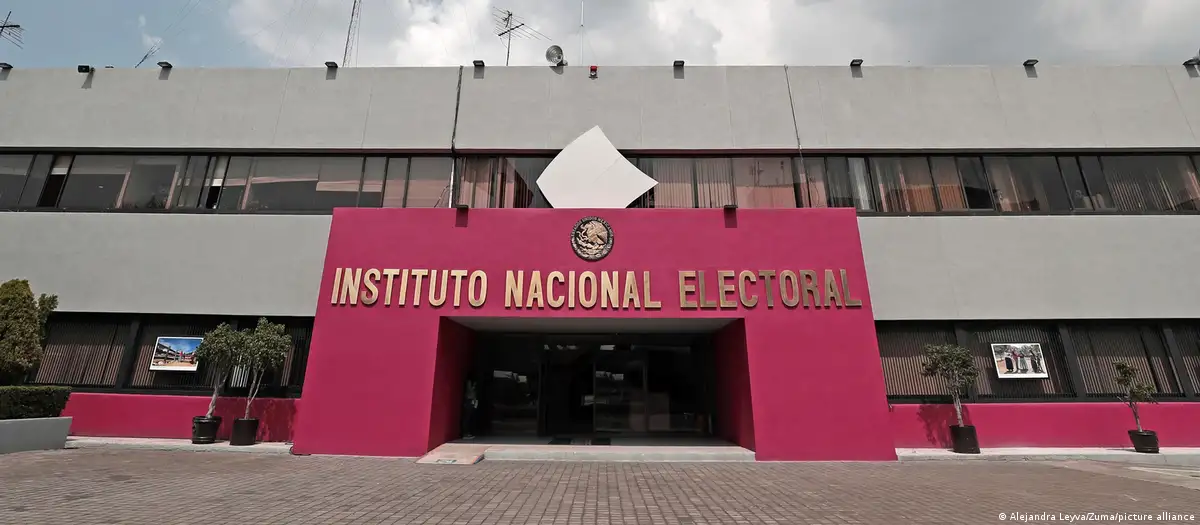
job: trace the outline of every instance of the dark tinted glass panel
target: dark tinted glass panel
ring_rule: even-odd
[[[405,201],[405,207],[414,208],[426,208],[448,206],[449,202],[449,190],[452,167],[450,158],[443,157],[413,157],[411,161],[411,166]]]
[[[124,156],[109,156],[79,155],[74,159],[59,201],[59,206],[70,209],[106,209],[115,207],[123,185],[134,161],[134,157]]]
[[[1057,159],[1059,166],[1071,203],[1072,209],[1079,210],[1089,210],[1093,209],[1092,200],[1088,193],[1086,185],[1084,181],[1082,172],[1075,157],[1061,157]]]
[[[1095,210],[1114,209],[1114,202],[1098,157],[1080,157],[1079,160],[1091,205]]]
[[[210,159],[202,156],[189,157],[187,167],[174,190],[175,196],[169,205],[173,208],[196,208],[201,206],[201,196],[204,192]]]
[[[380,207],[382,203],[384,183],[386,169],[387,159],[382,157],[370,157],[366,159],[364,171],[361,191],[358,198],[358,207]]]
[[[923,157],[883,157],[871,159],[871,169],[880,203],[880,212],[937,212],[937,204],[933,182],[927,159]]]
[[[319,162],[319,173],[313,203],[310,209],[319,210],[332,210],[339,207],[356,207],[358,199],[358,194],[362,184],[363,175],[364,159],[360,157],[329,157],[331,158],[310,159],[314,162]]]
[[[957,163],[953,157],[931,157],[930,164],[933,178],[941,211],[967,211],[967,202],[965,198],[962,183],[959,176]]]
[[[701,158],[695,160],[695,190],[697,206],[703,208],[713,208],[735,203],[733,183],[733,159],[727,158]]]
[[[410,162],[408,158],[404,157],[396,157],[388,159],[386,177],[384,185],[383,200],[382,206],[388,208],[400,208],[404,206],[404,198],[407,186],[407,179]]]
[[[495,177],[498,158],[492,157],[469,157],[456,159],[456,171],[458,179],[458,185],[456,189],[456,204],[464,204],[470,207],[479,208],[496,207],[495,205],[500,189],[498,184],[493,184]]]
[[[801,190],[802,194],[807,196],[806,206],[817,208],[823,208],[828,206],[828,187],[826,181],[826,163],[824,158],[818,157],[803,158],[802,162],[804,174],[803,186]]]
[[[120,198],[120,207],[130,209],[162,209],[167,207],[176,178],[183,169],[187,157],[137,157],[134,162]]]
[[[666,158],[652,158],[647,160],[650,168],[647,174],[653,177],[658,183],[652,190],[654,197],[654,208],[696,208],[696,196],[694,184],[694,159]]]
[[[66,182],[66,178],[73,160],[73,156],[55,156],[44,185],[37,199],[37,207],[54,207],[59,205],[59,200],[62,194]]]
[[[827,202],[829,207],[855,207],[854,198],[850,180],[848,160],[844,157],[827,157],[826,162],[826,180]]]
[[[793,179],[792,159],[785,157],[771,157],[767,158],[733,158],[734,176],[734,185],[736,193],[736,203],[739,207],[752,208],[797,208],[796,195],[796,185]]]
[[[875,201],[872,183],[865,158],[857,157],[851,157],[848,161],[851,189],[854,201],[854,205],[858,210],[869,211],[875,210]]]
[[[498,184],[502,185],[499,197],[500,207],[539,207],[544,208],[549,206],[535,184],[552,159],[544,157],[501,157],[498,161],[499,165],[497,175]]]
[[[1113,156],[1102,158],[1102,165],[1116,208],[1122,211],[1196,211],[1196,200],[1200,198],[1200,188],[1197,184],[1196,175],[1188,158],[1181,156]]]
[[[251,210],[305,210],[314,208],[314,200],[321,164],[319,158],[285,157],[259,157],[253,159],[245,208]],[[234,180],[231,175],[226,182],[226,191]]]
[[[1008,212],[1067,211],[1071,209],[1059,171],[1056,159],[1052,157],[986,157],[984,160],[987,173],[991,179],[999,209]]]
[[[985,174],[983,165],[980,159],[975,157],[958,157],[956,161],[965,194],[968,207],[973,210],[983,210],[994,209],[993,192]]]
[[[33,159],[33,155],[0,155],[0,207],[12,207],[18,204]]]
[[[37,206],[48,176],[54,161],[54,155],[37,155],[30,170],[19,200],[19,206],[24,207],[30,207]]]
[[[212,199],[210,194],[210,201],[217,200],[217,208],[224,210],[240,210],[252,164],[252,157],[231,157],[228,162],[228,166],[218,185],[214,183],[214,188],[209,190],[216,193],[219,199]]]

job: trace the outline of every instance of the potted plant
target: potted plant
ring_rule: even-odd
[[[260,318],[256,327],[253,331],[246,334],[245,345],[240,348],[237,364],[247,371],[249,378],[249,389],[246,398],[244,417],[234,420],[230,445],[239,446],[253,445],[256,441],[259,419],[250,417],[251,406],[261,386],[263,376],[266,372],[278,369],[285,362],[293,341],[287,334],[283,325],[270,322],[264,318]]]
[[[1115,382],[1125,391],[1123,395],[1117,396],[1131,409],[1135,422],[1136,430],[1129,430],[1128,434],[1136,452],[1143,453],[1159,453],[1158,439],[1155,431],[1144,430],[1140,422],[1138,403],[1149,403],[1156,404],[1157,402],[1152,396],[1154,389],[1150,386],[1136,379],[1137,372],[1134,368],[1123,362],[1115,362],[1116,375]]]
[[[974,357],[969,349],[954,344],[942,344],[925,346],[927,360],[923,372],[926,376],[941,378],[951,395],[957,419],[957,425],[950,425],[953,452],[975,454],[980,453],[975,426],[965,424],[962,413],[961,394],[974,384],[978,371],[974,364]]]
[[[206,415],[193,417],[192,444],[214,444],[221,422],[221,417],[214,415],[217,399],[232,367],[235,363],[239,350],[245,345],[246,333],[235,330],[227,323],[222,323],[206,334],[195,352],[196,358],[211,371],[213,391],[209,407]]]

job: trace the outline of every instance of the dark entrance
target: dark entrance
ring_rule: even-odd
[[[709,336],[692,334],[594,335],[528,335],[479,333],[473,361],[473,374],[479,381],[480,418],[478,431],[481,435],[562,437],[662,435],[666,434],[709,435],[713,417],[713,355]]]

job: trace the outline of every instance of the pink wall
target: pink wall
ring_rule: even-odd
[[[716,356],[717,378],[716,391],[717,395],[716,434],[722,438],[751,450],[755,449],[754,434],[753,406],[751,396],[744,322],[738,320],[720,330],[714,338]]]
[[[473,335],[470,330],[446,318],[442,318],[439,327],[439,333],[430,426],[429,445],[430,449],[460,436],[465,380],[469,365],[469,359]]]
[[[1134,422],[1128,407],[1120,403],[1033,403],[1021,404],[991,403],[964,405],[964,418],[968,424],[976,425],[980,447],[1130,447],[1127,431],[1134,428]],[[953,405],[908,405],[898,404],[891,407],[893,433],[896,448],[948,448],[951,444],[947,425],[957,423]],[[1139,408],[1143,427],[1157,432],[1162,446],[1200,446],[1200,403],[1163,403],[1155,405],[1146,405]]]
[[[62,415],[72,417],[71,434],[79,436],[191,439],[192,417],[205,415],[210,401],[209,396],[186,396],[94,393],[73,392]],[[291,440],[298,402],[294,399],[260,399],[254,401],[251,416],[259,419],[258,438],[262,441],[284,442]],[[245,398],[219,398],[215,415],[223,417],[218,439],[228,439],[234,419],[244,416]]]
[[[442,317],[707,318],[744,319],[755,448],[760,460],[895,459],[891,438],[877,430],[889,424],[886,399],[855,213],[853,209],[782,209],[778,210],[662,209],[575,210],[561,209],[346,209],[334,212],[320,292],[304,392],[304,415],[297,421],[295,447],[300,453],[419,456],[450,434],[430,408],[446,406],[449,395],[435,389]],[[861,307],[787,308],[773,292],[774,307],[767,309],[765,292],[758,291],[760,304],[749,308],[680,309],[679,270],[704,271],[708,298],[717,296],[716,271],[809,270],[846,270],[852,295],[862,301]],[[542,306],[530,310],[505,307],[505,270],[578,272],[629,271],[652,274],[652,298],[662,303],[661,309],[594,309]],[[426,282],[419,306],[413,304],[410,284],[406,306],[385,305],[381,288],[375,304],[333,304],[334,278],[339,268],[414,269],[485,271],[488,277],[486,302],[477,308],[467,304],[465,285],[459,306],[430,307]],[[612,225],[614,242],[610,255],[598,262],[587,262],[574,255],[569,240],[576,221],[591,214],[602,217]],[[847,410],[857,417],[842,419]]]

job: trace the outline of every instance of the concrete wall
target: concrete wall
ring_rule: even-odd
[[[1185,216],[864,217],[858,219],[875,319],[884,320],[1120,318],[1200,318],[1200,278],[1196,278],[1196,261],[1200,260],[1200,245],[1188,240],[1200,238],[1200,218]],[[38,293],[59,293],[62,311],[272,315],[314,316],[331,217],[325,216],[0,212],[0,278],[29,277]]]
[[[994,216],[986,217],[860,217],[859,222],[875,318],[882,320],[926,319],[1195,318],[1200,318],[1200,280],[1197,276],[1196,261],[1200,260],[1200,245],[1191,241],[1200,237],[1200,216]]]
[[[27,278],[37,293],[59,294],[61,311],[312,316],[315,310],[331,216],[141,214],[137,213],[66,213],[0,212],[0,278]]]
[[[593,125],[600,125],[617,147],[627,151],[757,150],[762,151],[824,150],[1087,149],[1095,148],[1162,149],[1200,147],[1200,72],[1179,66],[1077,67],[865,67],[856,72],[847,67],[600,67],[597,79],[588,79],[588,67],[463,67],[451,67],[395,68],[199,69],[101,69],[87,76],[68,69],[14,69],[0,74],[0,149],[61,148],[393,150],[449,150],[452,142],[461,150],[545,151],[559,149]]]

